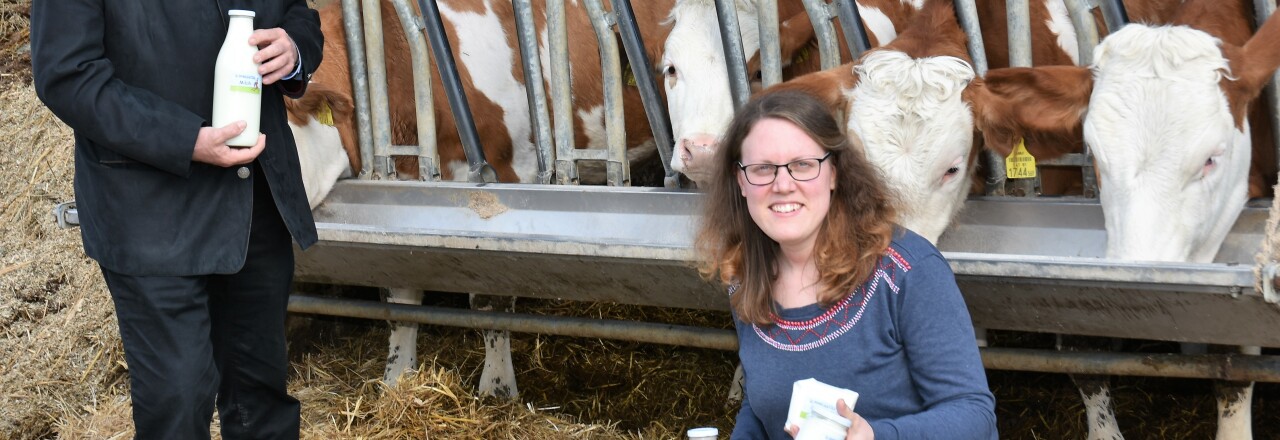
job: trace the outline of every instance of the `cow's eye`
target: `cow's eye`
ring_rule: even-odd
[[[1213,170],[1217,164],[1217,160],[1215,156],[1211,156],[1205,160],[1200,174],[1200,178],[1204,178],[1208,176]]]
[[[675,77],[677,73],[676,68],[672,65],[669,64],[663,67],[663,75],[669,77]]]
[[[946,176],[952,176],[960,172],[960,168],[958,166],[954,166],[949,168],[946,172]]]

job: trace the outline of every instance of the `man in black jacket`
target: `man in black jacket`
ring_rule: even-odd
[[[322,38],[317,14],[302,0],[34,0],[31,18],[32,62],[37,93],[47,106],[75,131],[75,188],[85,252],[99,263],[114,301],[129,369],[137,438],[174,439],[207,439],[215,400],[225,438],[298,438],[300,404],[286,392],[287,362],[283,324],[294,264],[290,236],[303,250],[317,239],[302,183],[296,147],[286,120],[282,95],[300,96],[321,59]],[[244,122],[210,128],[214,64],[226,33],[229,8],[256,11],[255,30],[248,43],[257,45],[262,80],[261,137],[254,148],[230,149],[224,142],[244,130]]]

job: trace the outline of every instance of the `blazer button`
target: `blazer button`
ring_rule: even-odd
[[[238,177],[242,179],[247,179],[250,175],[250,171],[248,167],[240,167],[236,172]]]

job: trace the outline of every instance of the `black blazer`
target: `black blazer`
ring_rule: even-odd
[[[253,172],[240,178],[239,167],[224,168],[190,161],[199,128],[211,122],[213,74],[216,58],[226,34],[227,9],[255,10],[254,28],[283,28],[298,46],[303,65],[301,76],[263,89],[260,130],[267,135],[267,147],[258,159],[277,207],[295,242],[304,249],[316,241],[316,231],[302,184],[297,151],[286,118],[282,95],[301,96],[308,78],[321,62],[322,37],[317,14],[302,0],[34,0],[31,16],[32,67],[38,97],[75,132],[75,191],[85,252],[107,269],[128,275],[175,276],[238,272],[245,260],[252,216]]]

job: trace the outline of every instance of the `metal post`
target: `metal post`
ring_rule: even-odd
[[[819,44],[820,65],[823,70],[833,68],[840,65],[839,45],[832,21],[836,14],[831,13],[830,5],[823,0],[804,0],[803,3],[812,24],[814,32]]]
[[[532,11],[531,0],[512,0],[526,88],[527,101],[529,102],[531,125],[538,156],[538,183],[547,184],[551,182],[554,158],[549,111],[539,55],[538,40]]]
[[[425,28],[427,32],[435,59],[457,128],[469,166],[468,182],[497,182],[496,173],[487,162],[477,134],[473,118],[462,86],[448,38],[444,31],[440,13],[434,0],[417,0],[423,15]]]
[[[410,48],[411,61],[413,69],[413,77],[418,145],[417,151],[412,154],[419,158],[419,180],[439,181],[441,177],[434,109],[434,98],[431,85],[430,55],[419,18],[412,10],[407,0],[390,0],[396,12]],[[394,145],[390,154],[398,154]]]
[[[1006,0],[1007,13],[1009,56],[1011,67],[1032,67],[1033,61],[1031,38],[1029,0]],[[1031,178],[1015,179],[1009,183],[1012,195],[1027,197],[1037,197],[1040,187],[1038,173],[1037,177]]]
[[[631,71],[634,76],[665,174],[665,187],[675,188],[679,184],[678,173],[670,168],[670,159],[673,153],[673,136],[668,114],[658,91],[656,80],[653,74],[652,65],[644,46],[642,36],[637,25],[635,16],[630,0],[613,0],[611,3],[617,16],[617,22],[624,48],[630,61]],[[762,0],[774,3],[777,0]],[[775,58],[777,57],[775,40]]]
[[[1101,0],[1099,3],[1108,30],[1108,34],[1118,31],[1120,28],[1129,23],[1129,19],[1122,0]]]
[[[612,186],[628,186],[630,182],[626,151],[625,121],[623,111],[620,55],[612,27],[615,20],[612,14],[605,11],[600,0],[585,0],[585,5],[597,38],[603,84],[602,90],[603,94],[604,117],[608,158],[606,165],[607,185]]]
[[[385,57],[380,3],[376,0],[362,0],[365,35],[366,64],[368,69],[369,97],[373,146],[373,165],[376,178],[385,178],[394,173],[387,151],[390,144],[389,102],[386,89]]]
[[[850,49],[851,59],[857,60],[862,54],[871,49],[871,44],[862,21],[860,15],[856,2],[853,0],[838,0],[839,16],[846,42]]]
[[[1094,50],[1099,41],[1098,29],[1092,11],[1091,0],[1065,0],[1071,20],[1076,31],[1079,50],[1078,66],[1088,66],[1092,64]],[[1091,149],[1086,142],[1084,148],[1084,164],[1081,168],[1083,188],[1083,196],[1089,198],[1096,198],[1098,193],[1097,178],[1094,168]]]
[[[777,8],[777,0],[758,0],[757,8],[759,16],[758,27],[760,38],[760,53],[762,86],[766,88],[781,82],[781,58],[779,36],[779,25],[780,21]]]
[[[1273,138],[1277,151],[1276,158],[1278,167],[1280,167],[1280,71],[1273,73],[1272,81],[1268,84],[1263,92],[1271,109],[1271,117],[1269,122],[1272,126],[1273,130]],[[1255,8],[1255,15],[1258,27],[1261,27],[1274,12],[1276,8],[1275,0],[1254,0]]]
[[[556,154],[555,165],[556,180],[558,184],[578,184],[578,177],[576,163],[573,159],[574,145],[574,137],[568,56],[567,28],[565,18],[564,0],[548,0],[546,9],[548,41],[550,51],[551,75],[551,92],[553,103],[554,128],[555,134],[554,138]]]
[[[371,119],[369,105],[368,75],[366,69],[364,47],[364,34],[361,22],[361,6],[357,0],[342,0],[343,22],[347,45],[349,53],[348,60],[353,90],[357,129],[361,159],[361,169],[356,171],[360,179],[369,179],[373,177],[373,145],[371,129]]]
[[[735,0],[714,0],[717,13],[722,41],[722,46],[727,66],[731,92],[735,109],[741,108],[749,98],[750,92],[746,70],[746,64],[739,23],[737,17]]]
[[[975,73],[980,77],[985,76],[988,68],[984,44],[976,6],[974,0],[955,0],[957,18],[966,35],[968,42],[968,51],[972,61]],[[983,154],[988,172],[987,178],[985,182],[985,194],[991,196],[1000,196],[1005,194],[1006,171],[1003,157],[988,149]]]

